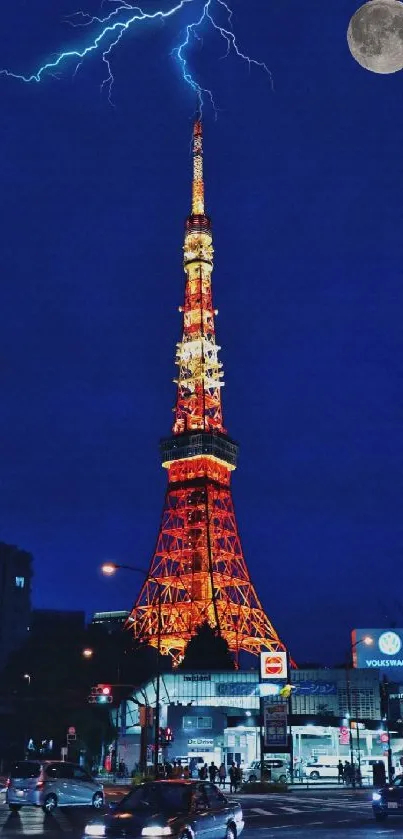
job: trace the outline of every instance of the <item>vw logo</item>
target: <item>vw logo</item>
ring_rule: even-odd
[[[387,631],[382,634],[379,638],[378,643],[379,648],[381,652],[386,655],[396,655],[400,650],[402,646],[401,640],[399,636],[396,632],[391,631]]]

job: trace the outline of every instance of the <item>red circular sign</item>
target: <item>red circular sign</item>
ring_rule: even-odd
[[[387,733],[382,733],[380,736],[380,741],[383,743],[387,743],[389,738]]]
[[[270,656],[270,658],[266,658],[265,665],[265,675],[281,675],[283,671],[283,658],[280,656]]]

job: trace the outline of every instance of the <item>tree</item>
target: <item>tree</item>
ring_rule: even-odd
[[[235,666],[234,661],[229,649],[227,641],[222,637],[218,629],[211,627],[207,620],[198,627],[195,635],[191,638],[186,648],[183,660],[179,669],[194,670],[233,670]]]

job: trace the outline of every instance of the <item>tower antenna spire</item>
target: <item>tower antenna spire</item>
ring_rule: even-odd
[[[201,114],[199,113],[196,118],[193,129],[193,142],[192,146],[193,160],[192,200],[192,215],[204,215],[204,191],[203,168],[203,146],[202,123]]]

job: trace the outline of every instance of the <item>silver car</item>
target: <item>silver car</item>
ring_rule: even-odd
[[[276,759],[264,758],[264,772],[267,780],[280,783],[287,783],[289,776],[289,761],[281,759]],[[244,769],[242,773],[243,781],[248,782],[261,781],[261,760],[257,760],[252,762],[248,769]]]
[[[41,807],[47,813],[51,812],[55,807],[72,806],[91,806],[98,810],[104,806],[103,786],[95,780],[80,766],[72,763],[59,761],[41,761],[29,760],[27,761],[16,761],[12,766],[7,783],[6,800],[11,811],[18,811],[23,806],[32,806]]]

